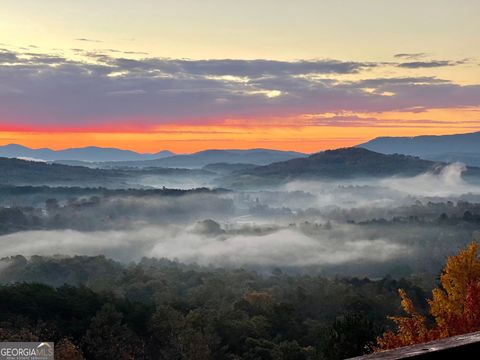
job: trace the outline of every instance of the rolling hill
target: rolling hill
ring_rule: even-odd
[[[67,186],[90,187],[121,188],[128,188],[172,186],[171,184],[180,184],[188,182],[195,184],[195,179],[208,179],[216,176],[219,174],[203,170],[154,168],[150,169],[105,169],[91,168],[80,166],[73,166],[8,158],[0,158],[0,185]]]
[[[300,179],[304,180],[315,179],[351,179],[357,177],[373,177],[378,178],[394,176],[414,176],[430,171],[436,172],[444,168],[447,164],[399,154],[387,155],[360,148],[346,148],[321,152],[310,156],[292,159],[263,166],[257,166],[245,164],[215,164],[199,169],[175,168],[113,168],[109,169],[89,168],[81,166],[72,166],[7,158],[0,158],[0,184],[9,185],[33,185],[103,187],[109,188],[178,186],[185,183],[195,187],[214,181],[216,186],[241,187],[259,184],[273,184]],[[463,175],[480,178],[480,168],[469,167]]]
[[[126,178],[125,174],[119,171],[93,169],[77,166],[70,166],[33,161],[27,161],[19,159],[5,158],[0,158],[0,184],[7,185],[52,185],[56,186],[61,185],[72,186],[76,185],[87,186],[107,186],[112,185],[119,186]]]
[[[447,164],[426,160],[416,157],[396,154],[392,155],[383,154],[360,148],[343,148],[345,149],[330,150],[314,154],[310,156],[253,168],[238,172],[224,178],[225,186],[237,186],[278,182],[302,179],[348,179],[356,177],[373,177],[378,178],[394,176],[415,176],[430,171],[439,171]],[[466,173],[467,176],[480,176],[480,168],[469,167]]]

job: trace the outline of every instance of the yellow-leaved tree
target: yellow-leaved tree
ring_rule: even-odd
[[[418,313],[405,292],[400,288],[401,306],[408,316],[402,317],[391,317],[397,326],[396,331],[388,331],[381,337],[377,339],[376,351],[380,351],[429,341],[480,330],[480,260],[478,256],[478,246],[477,242],[473,242],[465,249],[460,251],[458,255],[449,257],[440,279],[441,285],[432,291],[432,298],[428,301],[429,311],[434,321],[430,326],[426,317]]]

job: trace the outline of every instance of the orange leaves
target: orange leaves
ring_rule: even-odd
[[[390,319],[396,323],[398,329],[396,333],[389,331],[384,334],[382,338],[377,339],[378,346],[377,350],[385,350],[417,343],[425,342],[430,340],[430,333],[428,330],[425,317],[416,311],[411,301],[407,296],[403,289],[399,289],[399,293],[402,300],[401,305],[403,309],[409,316],[405,317],[390,317]]]
[[[399,289],[399,294],[402,300],[401,301],[401,305],[404,311],[408,314],[413,316],[414,315],[417,313],[411,301],[407,296],[406,292],[402,289]]]
[[[463,319],[468,329],[476,329],[480,329],[480,309],[479,311],[480,303],[480,282],[472,282],[468,291],[465,305],[464,310],[464,314]],[[470,331],[476,331],[472,330]]]
[[[467,248],[461,251],[455,256],[449,257],[443,273],[441,277],[441,288],[434,289],[432,293],[432,299],[429,300],[430,312],[435,320],[437,330],[441,337],[453,336],[467,332],[478,330],[478,326],[471,322],[467,321],[467,317],[472,318],[476,313],[480,313],[480,308],[476,309],[472,301],[478,301],[478,295],[480,276],[480,262],[477,256],[478,247],[478,243],[471,243]]]
[[[420,343],[432,340],[480,330],[480,261],[477,255],[479,245],[473,241],[466,249],[460,251],[458,255],[449,258],[440,279],[442,285],[432,291],[432,298],[428,302],[430,309],[430,315],[434,318],[433,326],[428,325],[426,317],[417,312],[411,301],[403,290],[399,290],[402,308],[408,316],[404,317],[391,317],[397,326],[397,332],[387,331],[382,337],[377,339],[378,346],[377,350],[383,350]]]

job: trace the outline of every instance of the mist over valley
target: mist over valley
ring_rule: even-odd
[[[207,164],[198,169],[123,166],[89,167],[13,159],[0,159],[2,184],[0,206],[2,256],[7,260],[14,255],[68,256],[101,254],[121,262],[138,262],[147,257],[161,258],[204,266],[253,269],[267,274],[276,268],[295,273],[310,272],[332,276],[337,275],[378,277],[436,273],[447,256],[477,237],[480,218],[480,169],[457,163],[440,163],[403,155],[385,155],[362,149],[353,148],[328,151],[304,157],[263,165],[238,162],[238,153],[220,163]]]

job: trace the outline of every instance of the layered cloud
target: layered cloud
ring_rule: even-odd
[[[234,119],[253,119],[260,124],[264,118],[290,118],[308,114],[337,113],[332,119],[340,123],[355,123],[358,117],[343,118],[337,114],[348,112],[374,112],[418,110],[423,111],[427,109],[473,107],[480,105],[480,85],[462,85],[431,76],[413,77],[375,77],[372,73],[383,67],[426,68],[461,65],[463,61],[416,61],[384,63],[326,60],[277,61],[273,60],[200,60],[114,57],[123,54],[107,51],[94,53],[77,50],[77,57],[3,49],[0,53],[0,122],[5,127],[9,124],[68,128],[109,126],[132,122],[144,126],[178,123],[202,124]],[[396,54],[396,58],[403,60],[417,59],[425,54]],[[83,38],[78,41],[91,41]]]
[[[400,67],[413,69],[418,68],[432,68],[450,66],[454,66],[463,64],[467,61],[465,60],[454,61],[442,60],[434,60],[430,61],[415,61],[400,63],[398,66]]]
[[[394,55],[394,58],[401,59],[409,59],[411,60],[423,58],[429,55],[425,53],[399,53]]]

